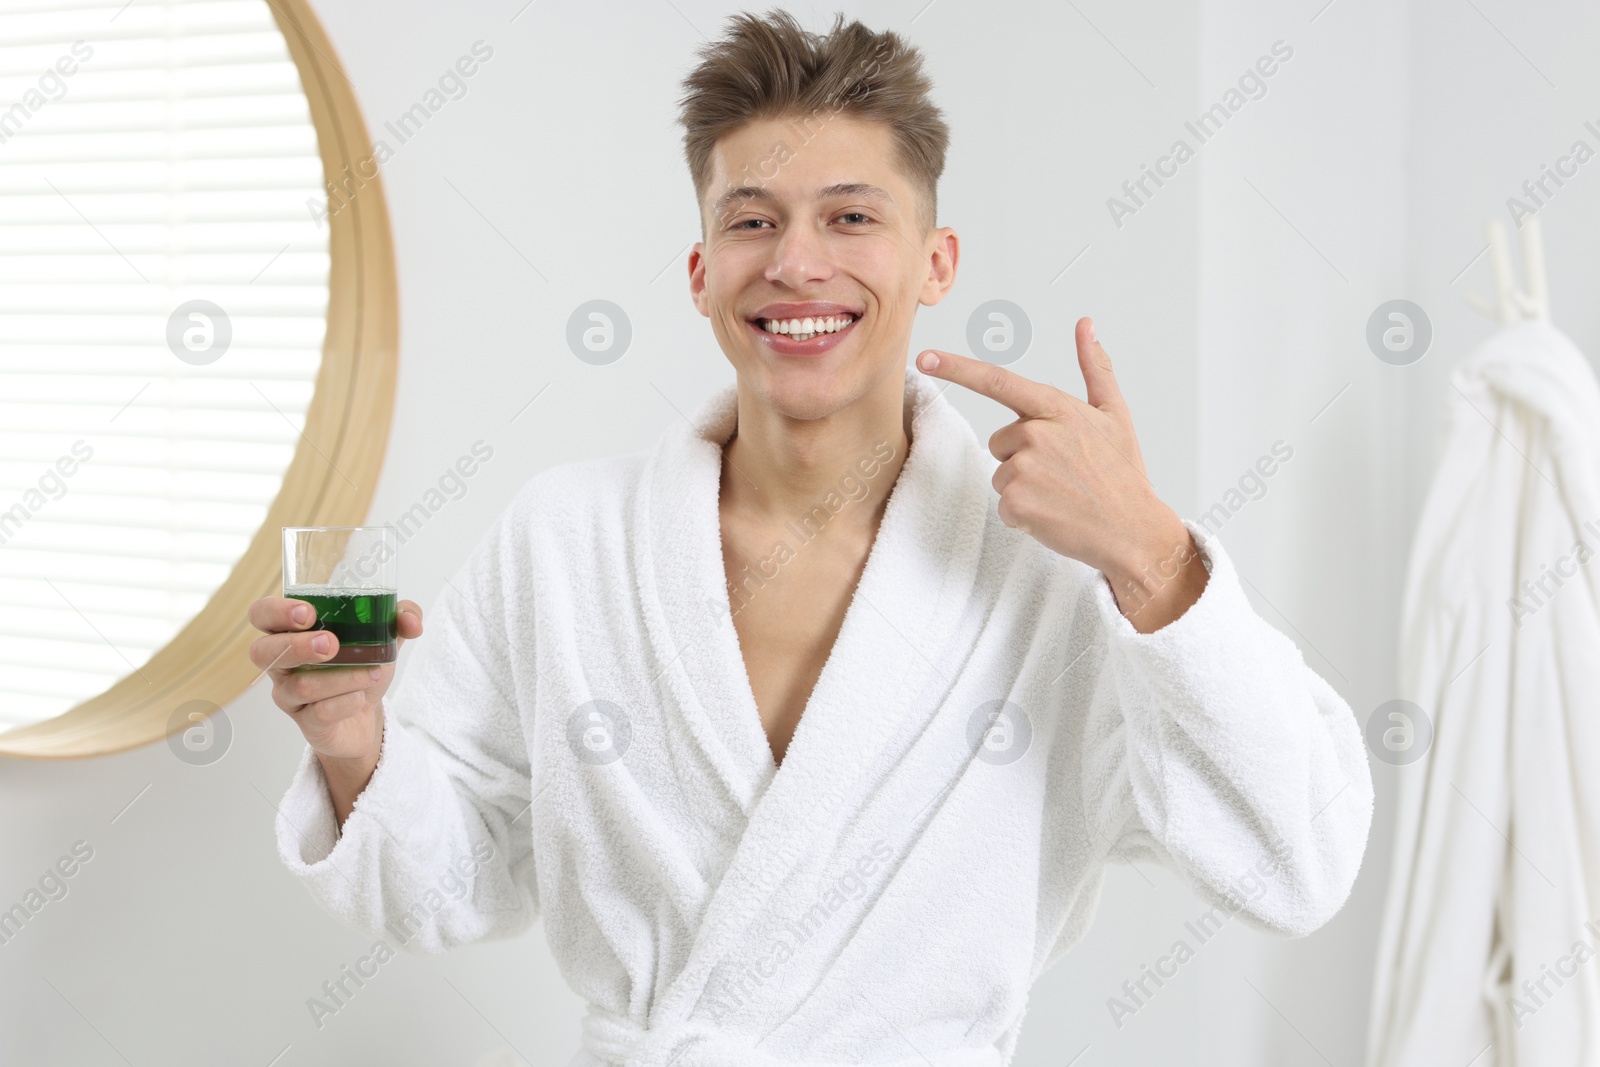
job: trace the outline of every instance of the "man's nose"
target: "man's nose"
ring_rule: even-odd
[[[800,288],[808,282],[828,277],[832,270],[830,254],[825,235],[809,224],[785,226],[772,246],[772,257],[765,273],[766,280],[781,283],[791,288]]]

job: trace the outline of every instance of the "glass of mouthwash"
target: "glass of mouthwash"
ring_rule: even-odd
[[[397,660],[397,572],[398,530],[392,526],[283,527],[283,597],[307,602],[317,614],[311,630],[328,630],[340,644],[333,658],[306,667],[385,664]]]

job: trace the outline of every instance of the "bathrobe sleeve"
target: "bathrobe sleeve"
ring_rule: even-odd
[[[281,859],[328,911],[347,923],[410,948],[433,952],[482,938],[508,936],[526,928],[539,913],[530,832],[530,770],[521,706],[532,707],[531,694],[520,695],[514,679],[532,677],[532,647],[513,652],[508,634],[521,632],[507,613],[531,596],[515,562],[519,555],[509,522],[502,518],[490,530],[426,616],[424,635],[402,647],[401,673],[385,698],[385,721],[379,763],[340,832],[320,764],[307,746],[279,811],[275,829]]]
[[[1348,705],[1325,680],[1307,666],[1296,644],[1255,613],[1219,540],[1185,519],[1210,574],[1201,595],[1182,616],[1150,634],[1139,634],[1119,610],[1109,583],[1096,571],[1093,594],[1107,645],[1093,689],[1086,732],[1083,805],[1095,831],[1090,835],[1112,862],[1152,858],[1177,871],[1201,898],[1253,926],[1290,936],[1305,936],[1330,919],[1345,902],[1360,867],[1372,815],[1373,792],[1362,734]]]

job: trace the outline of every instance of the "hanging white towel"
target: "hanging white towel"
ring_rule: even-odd
[[[727,386],[648,451],[550,468],[533,478],[447,586],[390,697],[380,764],[339,835],[318,764],[308,753],[283,803],[277,832],[284,861],[332,913],[388,939],[431,950],[522,930],[539,914],[561,972],[590,1006],[574,1065],[749,1067],[869,1062],[906,1067],[1000,1067],[1011,1059],[1031,983],[1086,932],[1107,862],[1143,857],[1171,864],[1203,898],[1259,928],[1300,936],[1323,924],[1346,900],[1365,847],[1373,796],[1363,743],[1348,705],[1305,664],[1296,646],[1253,612],[1221,543],[1189,523],[1211,574],[1201,597],[1183,616],[1152,634],[1138,634],[1118,610],[1105,576],[1001,523],[990,479],[997,464],[931,379],[907,369],[913,437],[846,618],[779,768],[763,732],[730,616],[717,513],[722,445],[734,429],[735,391]]]
[[[1393,870],[1378,954],[1368,1055],[1369,1067],[1571,1067],[1600,1064],[1600,804],[1600,518],[1600,389],[1586,360],[1565,335],[1543,322],[1526,322],[1497,332],[1452,373],[1444,414],[1442,458],[1419,520],[1406,580],[1401,633],[1401,694],[1432,718],[1434,739],[1426,758],[1397,768],[1399,803]]]

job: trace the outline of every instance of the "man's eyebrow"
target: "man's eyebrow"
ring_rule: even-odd
[[[822,200],[848,197],[874,201],[893,207],[895,202],[888,192],[876,186],[861,182],[843,182],[823,187],[817,191],[817,199]],[[741,186],[732,189],[719,198],[713,207],[712,215],[719,215],[733,204],[754,201],[772,202],[776,199],[766,186]]]

